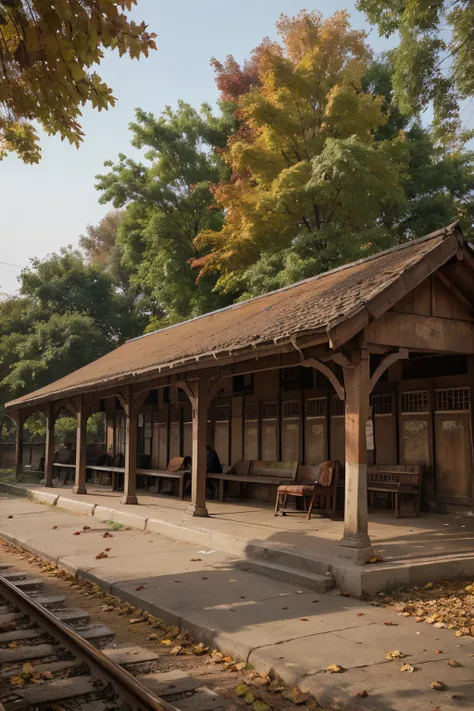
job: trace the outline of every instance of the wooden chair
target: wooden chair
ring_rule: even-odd
[[[298,509],[286,509],[288,496],[303,498],[304,510],[307,508],[307,520],[310,520],[316,498],[324,498],[326,512],[334,515],[336,507],[336,496],[338,480],[338,462],[332,459],[322,463],[319,467],[303,465],[299,465],[296,484],[278,486],[275,509],[275,516],[298,512]],[[305,506],[311,497],[309,508]]]

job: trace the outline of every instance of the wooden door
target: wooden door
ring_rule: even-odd
[[[428,390],[402,392],[401,401],[401,463],[408,465],[418,465],[429,466],[430,462],[430,418],[429,395]]]
[[[325,397],[311,398],[306,401],[305,434],[305,444],[304,463],[310,465],[317,465],[328,459],[327,450],[327,434],[326,430],[327,426],[327,398]]]
[[[221,405],[216,405],[215,412],[214,446],[222,465],[229,465],[230,427],[229,429],[230,415],[230,404],[225,404]]]
[[[261,444],[261,456],[263,461],[278,461],[278,404],[275,400],[271,402],[263,402],[262,407]]]
[[[338,461],[344,470],[345,467],[345,402],[339,399],[337,395],[333,395],[331,402],[330,439],[330,459]]]
[[[259,460],[258,434],[258,402],[254,402],[245,402],[244,413],[244,460]]]
[[[300,462],[300,426],[301,404],[301,400],[290,400],[282,402],[282,461],[289,462]]]
[[[440,503],[463,504],[470,504],[472,499],[472,459],[470,413],[470,394],[469,387],[440,389],[435,391],[435,441],[434,445],[435,451],[437,499]]]
[[[392,465],[397,464],[397,438],[395,409],[394,405],[395,397],[393,393],[385,393],[371,395],[371,403],[374,426],[375,454],[375,464],[388,464]]]

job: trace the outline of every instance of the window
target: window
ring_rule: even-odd
[[[331,407],[331,417],[341,417],[345,416],[345,401],[340,399],[339,397],[334,395],[332,398]]]
[[[467,374],[467,356],[455,354],[451,355],[425,357],[410,357],[410,359],[402,361],[402,379],[405,380],[425,378],[430,378],[453,375],[462,375]]]
[[[322,417],[326,415],[327,409],[327,402],[325,397],[321,398],[312,398],[307,400],[307,417]]]
[[[299,418],[300,414],[300,401],[286,401],[282,403],[283,409],[283,418],[287,419],[292,418]]]
[[[273,420],[277,419],[278,415],[278,408],[276,402],[264,402],[262,408],[262,420]]]
[[[250,402],[245,404],[245,419],[246,421],[253,420],[257,420],[258,418],[258,403],[254,402]]]
[[[229,405],[221,405],[216,407],[216,422],[228,422],[230,418],[230,409]]]
[[[402,393],[402,414],[423,413],[428,413],[429,411],[428,390],[420,391],[408,392]]]
[[[281,387],[284,392],[288,392],[297,390],[310,388],[314,387],[313,379],[314,375],[313,368],[308,367],[299,366],[297,367],[280,369],[280,379]]]
[[[250,374],[239,375],[233,376],[232,383],[232,390],[234,395],[243,394],[253,394],[254,388],[254,373]]]
[[[438,390],[435,391],[436,405],[436,412],[447,411],[455,411],[470,410],[470,398],[469,387],[464,388],[453,388]]]
[[[370,399],[372,408],[373,415],[391,415],[393,412],[393,398],[391,393],[387,394],[377,394],[371,395]]]

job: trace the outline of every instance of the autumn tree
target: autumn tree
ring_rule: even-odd
[[[220,230],[223,220],[222,211],[216,207],[213,195],[213,185],[218,183],[228,175],[227,169],[219,154],[226,144],[233,122],[230,116],[214,116],[209,106],[203,106],[200,113],[182,101],[175,111],[168,107],[159,118],[138,109],[135,122],[130,125],[133,146],[145,151],[143,161],[138,161],[120,154],[117,162],[106,162],[107,172],[97,177],[97,186],[103,203],[113,202],[114,207],[125,209],[119,229],[119,240],[123,253],[122,264],[131,271],[131,283],[140,289],[150,309],[150,328],[176,322],[216,308],[229,301],[213,292],[215,277],[208,275],[196,285],[196,274],[189,264],[190,258],[199,258],[202,254],[194,245],[195,238],[202,229]]]
[[[364,33],[350,28],[347,12],[340,12],[325,21],[320,13],[304,11],[292,19],[282,15],[277,25],[282,44],[266,41],[255,50],[240,74],[231,58],[223,65],[215,64],[223,98],[235,102],[239,128],[228,144],[224,157],[232,172],[231,179],[220,183],[215,191],[216,203],[225,213],[224,228],[201,230],[195,247],[205,253],[192,263],[200,269],[200,278],[215,272],[219,274],[218,289],[235,294],[245,287],[247,269],[257,263],[262,254],[275,254],[301,241],[313,250],[319,271],[383,245],[387,235],[377,222],[383,223],[383,205],[404,202],[401,181],[408,155],[401,135],[383,141],[375,141],[375,135],[388,120],[384,99],[363,87],[363,80],[372,59]]]
[[[457,141],[460,126],[459,101],[474,96],[474,0],[438,0],[432,3],[425,0],[412,0],[408,3],[397,0],[358,0],[357,7],[365,12],[370,22],[378,26],[380,34],[388,37],[397,32],[401,40],[396,52],[395,70],[393,84],[397,103],[404,114],[411,114],[433,103],[435,118],[434,126],[438,136],[449,142]]]
[[[121,56],[125,54],[137,59],[156,47],[153,34],[148,33],[145,22],[136,23],[126,16],[138,0],[14,0],[0,0],[0,158],[13,150],[27,163],[37,163],[41,155],[38,135],[34,126],[35,120],[49,136],[57,134],[78,147],[84,135],[80,123],[81,108],[87,104],[99,110],[106,109],[116,103],[111,90],[93,68],[102,61],[104,50],[117,50]]]

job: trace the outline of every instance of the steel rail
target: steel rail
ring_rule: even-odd
[[[179,711],[174,706],[152,694],[144,685],[127,671],[109,659],[86,640],[53,615],[50,611],[38,603],[0,574],[0,594],[12,604],[20,608],[46,632],[68,649],[73,652],[74,656],[87,663],[91,670],[92,675],[99,678],[106,686],[110,684],[122,700],[127,702],[134,711]]]

